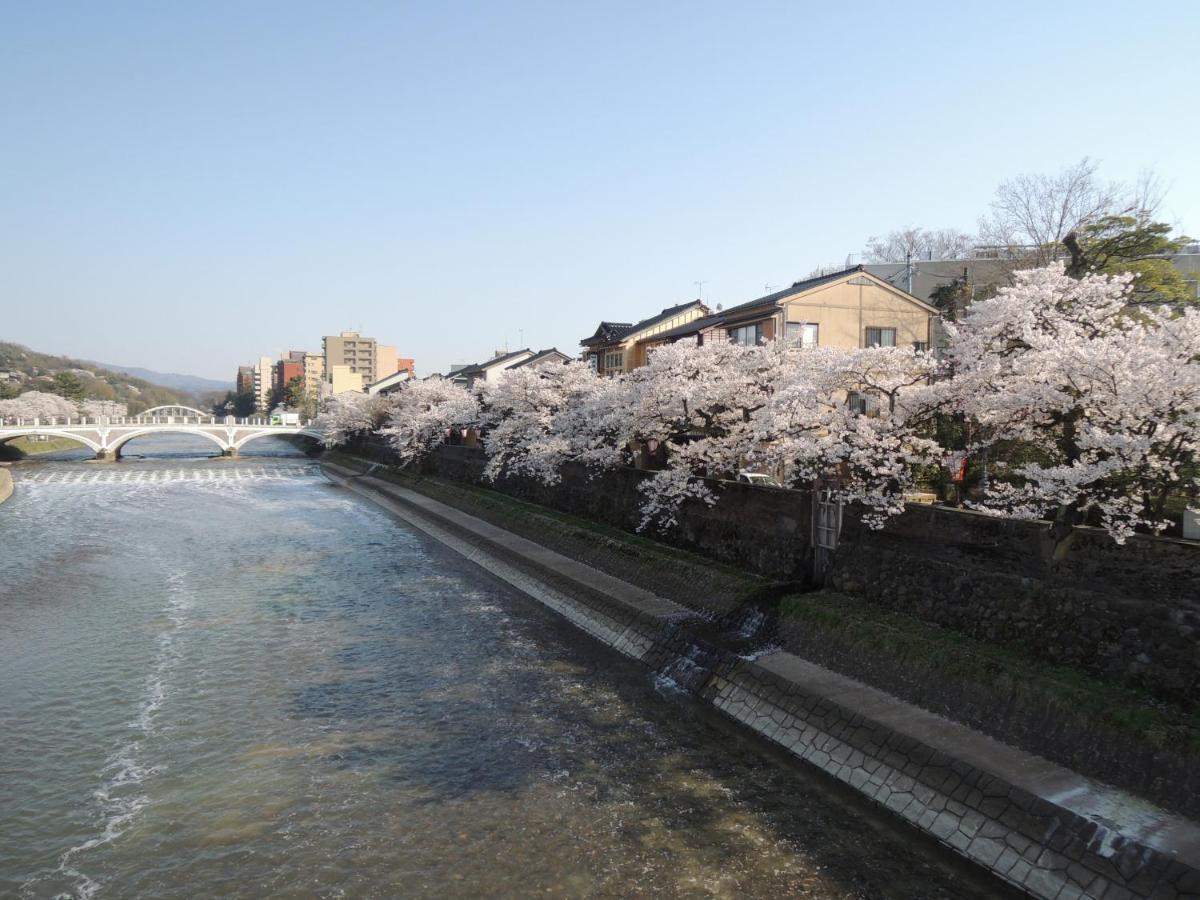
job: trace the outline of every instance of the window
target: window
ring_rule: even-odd
[[[754,346],[760,343],[762,338],[762,322],[754,324],[728,329],[729,338],[732,343],[748,346]]]
[[[867,327],[865,330],[865,347],[871,347],[875,346],[884,347],[896,347],[896,330],[894,327],[890,328],[880,327]]]
[[[785,338],[790,341],[799,341],[800,345],[806,348],[818,346],[819,326],[814,323],[805,323],[787,322],[785,328]]]
[[[848,398],[847,403],[851,410],[859,415],[874,416],[879,415],[879,398],[871,394],[864,394],[855,392],[850,394]]]
[[[919,352],[926,352],[929,348],[928,342],[922,341],[913,341],[913,349]]]
[[[623,351],[610,351],[605,353],[604,360],[604,369],[606,372],[615,371],[623,370]]]
[[[587,356],[587,361],[592,371],[594,372],[598,371],[599,361],[599,357],[597,353],[589,353]]]

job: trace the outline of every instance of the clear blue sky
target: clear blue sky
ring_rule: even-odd
[[[636,319],[695,295],[699,279],[710,302],[736,303],[859,250],[869,235],[907,224],[972,229],[999,181],[1024,171],[1053,171],[1090,154],[1110,179],[1131,179],[1150,165],[1171,185],[1164,216],[1200,232],[1200,3],[952,4],[838,3],[103,3],[9,2],[0,7],[0,339],[111,362],[231,379],[236,364],[286,349],[319,349],[320,335],[356,327],[416,358],[421,373],[486,357],[496,345],[558,346],[571,354],[600,319]]]

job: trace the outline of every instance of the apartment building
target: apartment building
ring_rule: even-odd
[[[324,364],[326,378],[330,378],[335,367],[346,367],[351,374],[360,376],[360,383],[356,390],[361,390],[362,384],[371,383],[378,380],[377,357],[378,344],[374,338],[361,336],[357,331],[343,331],[337,335],[325,336],[322,340]],[[395,348],[390,348],[392,363],[394,372]],[[383,360],[386,365],[387,357],[386,352]]]
[[[254,382],[255,368],[251,365],[243,365],[238,367],[235,384],[236,394],[249,394],[254,392]]]
[[[304,358],[304,375],[307,395],[312,398],[319,398],[321,391],[321,385],[325,378],[325,360],[322,354],[314,352],[306,352]]]
[[[269,409],[274,376],[274,362],[269,356],[262,356],[254,366],[253,389],[257,412],[266,413]]]

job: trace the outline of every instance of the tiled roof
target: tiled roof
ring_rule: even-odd
[[[633,324],[602,322],[594,335],[581,341],[582,345],[613,342],[621,339],[631,334],[652,326],[679,313],[698,305],[702,306],[701,301],[695,300],[676,305],[665,309],[653,316]]]
[[[583,339],[580,343],[584,345],[596,343],[606,343],[618,340],[635,328],[632,323],[619,323],[602,321],[594,334],[590,337]]]
[[[827,283],[835,281],[854,273],[866,271],[863,265],[858,265],[840,271],[818,276],[793,283],[790,287],[774,293],[724,310],[724,314],[727,318],[733,313],[760,307],[770,306],[793,295]]]
[[[498,364],[502,363],[522,354],[533,353],[530,349],[526,348],[521,350],[515,351],[498,356],[481,363],[474,364],[466,367],[452,374],[456,375],[454,376],[475,374],[479,373]]]
[[[571,359],[568,355],[563,353],[555,348],[550,348],[538,351],[532,356],[510,367],[514,369],[523,367],[543,361],[555,355],[561,357],[564,363]]]
[[[658,340],[663,339],[672,340],[696,334],[708,328],[721,325],[726,321],[724,313],[717,313],[709,316],[702,317],[663,332],[650,336],[649,340]]]

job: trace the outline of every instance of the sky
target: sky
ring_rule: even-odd
[[[973,229],[1001,181],[1026,172],[1052,173],[1089,155],[1108,179],[1131,180],[1151,166],[1169,187],[1161,218],[1200,233],[1200,3],[1166,2],[1147,7],[1101,2],[975,4],[622,2],[66,3],[0,3],[0,338],[46,352],[231,380],[238,364],[290,349],[320,350],[320,336],[352,328],[395,346],[425,374],[489,357],[494,349],[556,346],[572,355],[601,319],[631,322],[698,295],[711,305],[740,303],[803,277],[819,265],[840,265],[872,235],[910,225]]]

